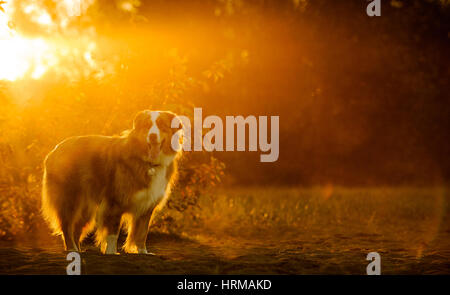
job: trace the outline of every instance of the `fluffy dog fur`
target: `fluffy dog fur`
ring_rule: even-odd
[[[43,191],[42,198],[42,212],[55,234],[62,235],[66,251],[80,251],[80,242],[95,226],[97,242],[103,253],[112,254],[117,253],[117,239],[121,226],[126,227],[128,235],[123,249],[129,253],[147,253],[146,240],[151,218],[156,209],[161,208],[166,201],[176,174],[176,163],[182,149],[174,150],[171,145],[172,136],[181,129],[181,123],[174,113],[160,111],[142,111],[136,115],[132,129],[126,131],[120,136],[83,136],[68,138],[56,146],[47,156],[44,163]],[[171,120],[177,120],[178,129],[171,128]]]

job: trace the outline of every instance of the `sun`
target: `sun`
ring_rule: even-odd
[[[77,15],[74,11],[82,13],[94,0],[70,0],[58,1],[57,9],[50,13],[43,5],[44,1],[34,1],[28,0],[12,1],[0,1],[0,80],[14,81],[22,79],[42,79],[48,72],[52,71],[67,75],[74,72],[72,62],[91,70],[97,66],[93,58],[96,47],[93,37],[82,33],[73,28],[68,29],[68,24]],[[24,17],[36,27],[38,32],[54,32],[54,34],[36,34],[32,36],[25,35],[15,29],[14,22],[17,15]],[[20,9],[22,14],[14,14],[14,9]],[[71,39],[63,34],[70,31]],[[73,35],[78,36],[77,42],[73,42]],[[73,10],[78,4],[79,10]],[[85,70],[81,72],[91,72]]]
[[[27,75],[34,79],[39,79],[47,72],[48,68],[57,62],[55,57],[49,54],[49,45],[42,39],[28,39],[17,36],[13,36],[10,38],[0,40],[0,80],[5,80],[14,81]]]

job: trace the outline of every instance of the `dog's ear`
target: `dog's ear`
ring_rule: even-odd
[[[149,112],[147,111],[142,111],[138,113],[137,113],[133,121],[133,129],[149,128],[150,126],[151,121],[150,119]]]

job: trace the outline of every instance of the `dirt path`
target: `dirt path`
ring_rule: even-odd
[[[83,244],[85,250],[82,254],[82,274],[366,274],[366,257],[369,252],[376,251],[381,255],[381,274],[450,274],[450,199],[447,193],[438,195],[430,190],[345,190],[330,192],[295,190],[265,190],[258,191],[254,189],[225,194],[209,204],[202,204],[196,223],[188,219],[186,214],[174,221],[174,228],[178,223],[177,234],[167,234],[156,231],[151,232],[148,239],[148,250],[156,255],[137,255],[123,254],[115,256],[104,256],[89,242]],[[0,274],[65,274],[67,263],[60,239],[55,239],[50,242],[33,247],[8,243],[0,243]]]
[[[368,245],[373,243],[386,245],[384,249],[378,249],[382,259],[382,274],[450,274],[450,251],[442,249],[427,249],[421,257],[416,257],[407,249],[398,247],[378,236],[362,234],[356,237],[337,236],[306,241],[297,240],[265,241],[238,240],[234,239],[227,242],[211,241],[202,244],[192,240],[164,234],[151,234],[150,237],[149,250],[156,255],[141,255],[123,254],[115,256],[105,256],[100,254],[97,248],[90,246],[82,254],[82,274],[89,274],[364,274],[367,263],[365,257],[372,249]],[[65,253],[58,248],[43,249],[22,247],[14,248],[4,245],[0,250],[0,274],[65,274],[65,269],[68,263],[65,259]],[[353,246],[347,249],[331,245],[347,244],[350,239]]]

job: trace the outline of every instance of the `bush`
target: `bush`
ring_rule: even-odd
[[[0,240],[18,240],[31,233],[40,233],[36,229],[47,228],[40,214],[41,183],[43,170],[42,162],[45,156],[55,145],[65,138],[76,135],[96,134],[113,135],[131,127],[134,114],[143,109],[162,109],[193,117],[193,102],[185,97],[187,91],[203,88],[206,82],[189,77],[186,72],[185,60],[172,53],[167,58],[170,65],[167,69],[169,74],[150,83],[142,79],[142,73],[133,73],[123,70],[112,76],[99,80],[92,78],[69,83],[61,79],[38,83],[31,81],[24,82],[23,89],[34,89],[27,102],[13,101],[9,92],[18,86],[14,83],[6,84],[0,91],[0,99],[3,103],[0,111]],[[167,205],[171,212],[182,212],[198,203],[200,196],[219,183],[224,173],[224,164],[215,158],[205,153],[194,157],[188,153],[183,156],[178,182],[174,189],[173,198]],[[166,213],[157,223],[163,228],[170,219],[170,214]]]

